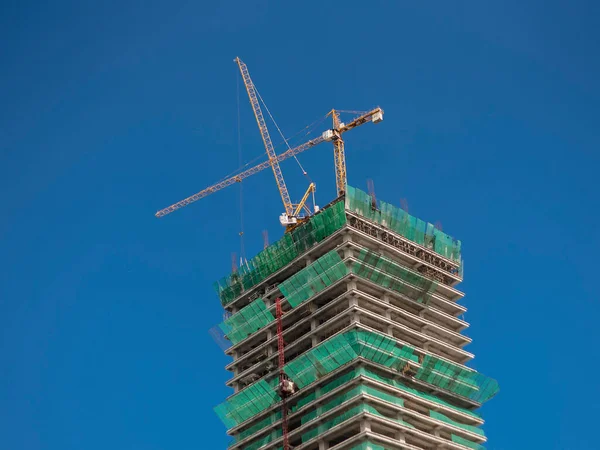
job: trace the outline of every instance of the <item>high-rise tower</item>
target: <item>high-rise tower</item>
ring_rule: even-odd
[[[479,449],[486,440],[481,427],[483,420],[475,410],[498,392],[498,383],[465,366],[474,356],[463,348],[472,340],[460,333],[469,325],[460,318],[466,309],[458,303],[464,294],[455,288],[462,280],[461,244],[432,225],[410,216],[406,211],[384,202],[377,202],[366,193],[348,186],[345,194],[263,251],[236,272],[217,283],[218,294],[229,316],[219,327],[231,345],[225,352],[234,359],[226,368],[234,375],[227,383],[235,392],[215,409],[233,438],[230,450],[278,449],[283,448],[277,325],[275,305],[278,297],[284,310],[281,323],[285,345],[285,374],[294,384],[294,393],[286,399],[289,443],[295,450],[356,449]]]

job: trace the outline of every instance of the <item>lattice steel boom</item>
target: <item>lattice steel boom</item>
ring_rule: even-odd
[[[261,135],[276,181],[284,206],[285,211],[288,217],[293,216],[293,207],[285,181],[274,149],[262,111],[260,106],[255,87],[250,77],[248,69],[245,63],[244,64],[238,56],[234,61],[238,64],[253,110]]]
[[[159,218],[184,207],[226,187],[241,181],[246,178],[272,166],[270,161],[264,162],[233,176],[221,181],[218,183],[208,187],[201,191],[187,198],[157,212],[155,216]],[[276,156],[278,163],[289,158],[325,141],[325,139],[321,136],[305,143],[301,145],[288,150]]]

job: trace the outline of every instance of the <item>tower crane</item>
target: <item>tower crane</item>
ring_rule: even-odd
[[[348,123],[341,122],[339,113],[346,111],[332,110],[326,115],[332,117],[333,128],[325,131],[321,135],[298,146],[287,150],[277,155],[275,151],[259,104],[259,100],[256,89],[250,77],[247,66],[238,57],[234,60],[239,67],[261,135],[268,156],[267,160],[255,166],[238,173],[202,190],[195,194],[156,212],[155,216],[159,218],[163,217],[226,187],[239,182],[252,175],[270,167],[274,174],[284,207],[285,211],[280,217],[281,224],[289,231],[305,219],[299,216],[303,209],[307,210],[310,216],[310,211],[306,206],[309,195],[315,191],[314,183],[310,184],[300,203],[292,204],[279,163],[323,142],[332,142],[334,147],[334,156],[337,196],[344,196],[346,185],[346,167],[344,149],[343,133],[363,124],[370,122],[377,123],[383,121],[383,110],[378,107],[360,114]]]

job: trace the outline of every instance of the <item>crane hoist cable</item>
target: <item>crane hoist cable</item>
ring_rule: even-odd
[[[243,191],[243,185],[241,181],[239,184],[239,199],[240,229],[239,233],[240,241],[240,268],[242,265],[242,261],[246,258],[245,251],[244,222],[244,214]],[[237,135],[238,157],[238,165],[242,167],[243,160],[242,156],[241,133],[240,104],[240,100],[239,77],[236,76],[237,110]]]

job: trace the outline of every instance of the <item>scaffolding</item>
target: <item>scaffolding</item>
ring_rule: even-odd
[[[434,251],[442,256],[459,263],[461,262],[461,241],[455,239],[438,229],[432,224],[412,216],[402,209],[382,201],[378,201],[378,208],[373,208],[374,200],[370,195],[349,185],[346,192],[345,205],[346,210],[351,211],[365,218],[393,231],[407,239]]]
[[[244,291],[250,289],[284,267],[313,246],[343,227],[346,223],[346,218],[343,202],[339,201],[324,209],[296,228],[290,233],[286,233],[282,238],[259,253],[253,258],[239,268],[239,270],[217,281],[214,286],[223,305],[227,305],[236,298]]]
[[[292,308],[296,307],[343,278],[350,273],[393,291],[404,294],[415,301],[426,304],[430,301],[431,295],[437,286],[435,282],[405,268],[375,252],[361,249],[353,263],[347,264],[336,251],[332,250],[278,286]],[[253,333],[270,324],[276,319],[261,299],[257,299],[223,322],[219,327],[233,344],[238,343]],[[428,375],[416,374],[417,378],[427,382],[432,380],[441,385],[448,382],[443,378],[438,379],[437,372],[452,370],[442,362],[426,355],[422,365],[429,367]]]
[[[498,391],[498,385],[496,381],[477,372],[428,354],[420,365],[412,347],[406,345],[401,346],[393,339],[382,334],[361,329],[357,329],[336,335],[297,357],[284,366],[284,371],[300,389],[306,388],[337,369],[359,358],[396,370],[400,375],[408,364],[415,367],[416,371],[414,378],[428,384],[435,390],[442,390],[456,394],[481,404],[493,397]],[[262,412],[280,401],[277,392],[277,376],[273,375],[257,382],[237,393],[215,408],[215,412],[229,428],[237,426],[257,414]]]
[[[468,439],[473,433],[483,438],[485,433],[476,424],[481,423],[480,415],[472,410],[449,402],[455,395],[479,405],[494,397],[499,389],[496,381],[466,367],[403,344],[391,337],[358,324],[348,331],[340,332],[288,361],[282,369],[299,391],[291,400],[291,411],[297,424],[303,428],[299,437],[304,444],[333,427],[362,414],[368,414],[394,421],[404,427],[414,428],[411,414],[417,414],[455,427],[445,435],[455,443],[477,450],[484,450],[481,445]],[[335,202],[258,254],[235,272],[214,284],[224,306],[276,273],[317,244],[346,226],[349,214],[360,216],[456,263],[462,270],[461,243],[428,223],[409,215],[406,211],[384,202],[374,203],[368,194],[348,186],[344,200]],[[401,295],[406,299],[426,305],[436,296],[437,282],[374,251],[359,248],[343,259],[337,250],[329,251],[277,286],[292,310],[312,299],[318,294],[347,277],[365,280]],[[256,450],[280,438],[282,413],[272,408],[281,402],[278,390],[278,374],[270,372],[215,407],[215,411],[228,428],[239,428],[233,432],[235,441],[249,440],[243,450]],[[274,323],[275,316],[257,292],[250,303],[216,326],[234,346]],[[421,402],[419,411],[390,415],[388,407],[379,408],[379,400],[402,410],[406,398]],[[386,450],[382,445],[364,440],[351,450]],[[402,392],[401,397],[388,393],[386,387]],[[330,379],[321,387],[320,381],[326,377]]]
[[[295,228],[291,233],[286,233],[282,238],[259,253],[233,273],[214,283],[215,288],[223,305],[229,304],[243,292],[255,286],[287,265],[310,248],[346,225],[347,219],[345,211],[349,211],[390,230],[417,244],[432,250],[442,256],[458,263],[462,269],[461,250],[461,242],[444,233],[433,225],[412,216],[402,209],[380,200],[378,209],[373,209],[371,195],[348,185],[344,201],[338,201],[311,217],[308,221]]]
[[[348,274],[348,270],[337,251],[332,250],[279,285],[279,289],[291,306],[296,307],[341,279]]]
[[[251,334],[275,321],[275,317],[271,313],[262,299],[256,299],[238,312],[232,315],[218,326],[219,328],[231,342],[232,344],[236,344],[247,338]]]
[[[356,379],[362,378],[361,383],[368,381],[380,383],[418,397],[430,403],[434,403],[433,407],[437,409],[446,409],[468,415],[479,420],[479,415],[470,410],[452,405],[435,396],[409,387],[400,381],[379,374],[367,367],[354,367],[349,371],[337,376],[316,390],[300,396],[291,410],[292,414],[304,411],[300,417],[300,424],[304,427],[338,406],[355,404],[358,398],[364,395],[379,399],[397,406],[404,407],[404,398],[386,392],[382,389],[362,384],[356,385]],[[303,443],[311,439],[321,431],[327,429],[362,412],[368,412],[374,415],[397,421],[397,417],[391,417],[379,411],[376,406],[369,405],[362,411],[353,409],[350,413],[341,411],[324,423],[301,435]],[[281,419],[281,413],[277,411],[270,414],[250,427],[244,429],[238,433],[235,440],[238,442],[275,424]],[[459,422],[431,408],[429,412],[430,417],[470,432],[475,433],[483,437],[485,432],[479,427]],[[256,440],[249,446],[244,448],[257,448],[282,436],[276,427]],[[331,397],[322,405],[317,400],[327,396]],[[403,425],[414,429],[413,425],[405,421],[398,421]],[[344,386],[352,386],[348,391]],[[468,441],[470,445],[475,443]]]
[[[351,273],[358,277],[372,282],[386,289],[400,293],[422,304],[428,304],[437,286],[435,282],[417,273],[398,265],[380,254],[369,250],[360,250],[354,261],[346,263],[336,250],[332,250],[279,285],[279,288],[292,309],[305,302]],[[233,344],[239,343],[253,333],[273,323],[275,318],[261,299],[256,299],[219,325],[220,329]],[[451,369],[443,367],[443,363],[426,356],[422,364],[429,366],[433,364],[424,381],[434,380],[438,384],[450,383],[445,379],[437,377],[438,369],[446,371]],[[416,377],[426,377],[422,372]]]

